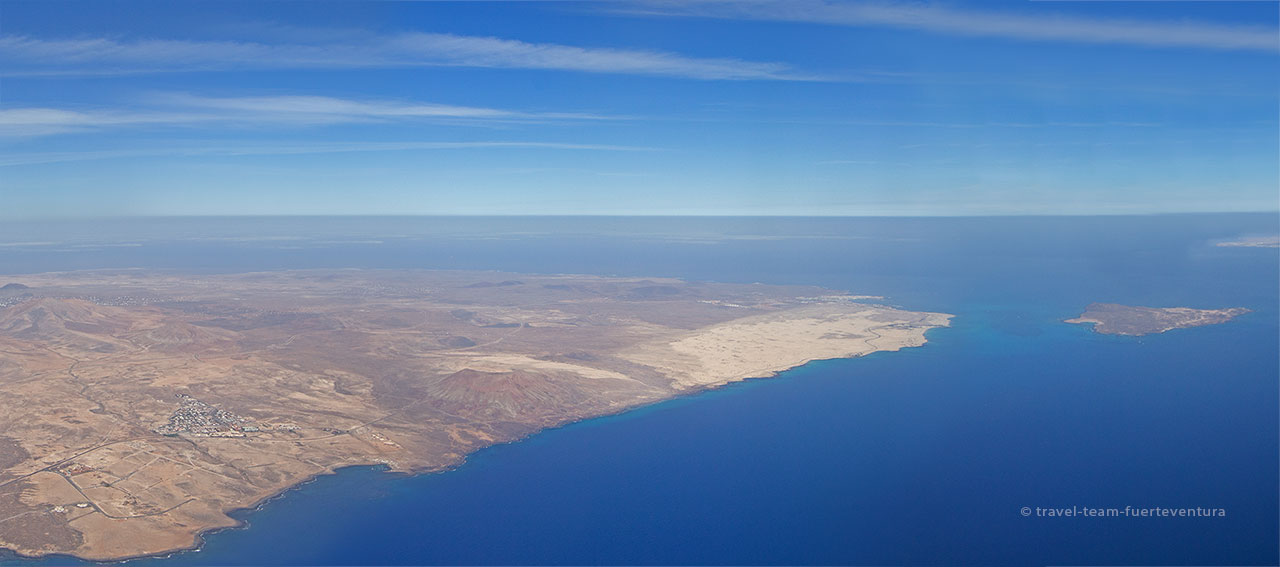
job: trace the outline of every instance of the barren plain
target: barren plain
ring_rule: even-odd
[[[455,466],[476,449],[568,422],[611,413],[747,378],[764,377],[815,359],[851,357],[924,344],[926,330],[949,324],[948,314],[903,311],[820,288],[683,282],[679,280],[461,272],[335,270],[205,275],[127,270],[16,275],[0,291],[0,546],[33,556],[60,553],[101,561],[161,553],[197,546],[201,532],[236,524],[226,513],[254,505],[310,478],[352,465],[385,464],[392,471],[427,472]]]

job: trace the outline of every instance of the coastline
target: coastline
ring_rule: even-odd
[[[98,558],[64,553],[26,554],[11,548],[0,548],[0,552],[12,554],[19,560],[38,560],[65,557],[80,561],[104,564],[121,564],[144,559],[164,559],[187,553],[200,552],[204,547],[209,537],[225,531],[247,529],[252,526],[248,516],[260,511],[269,503],[283,498],[293,491],[302,489],[322,477],[337,475],[342,471],[361,468],[381,469],[380,473],[411,477],[455,471],[467,463],[471,455],[483,450],[522,442],[534,436],[584,422],[617,416],[679,399],[690,398],[708,392],[720,390],[731,385],[751,381],[774,379],[786,372],[820,361],[857,359],[878,352],[900,352],[904,347],[899,347],[828,358],[808,358],[798,363],[720,382],[701,384],[684,390],[676,391],[664,398],[645,400],[634,405],[618,408],[614,411],[568,419],[560,423],[530,431],[518,437],[485,445],[463,455],[454,463],[438,467],[397,470],[382,462],[356,463],[344,465],[308,476],[303,480],[264,497],[247,506],[224,509],[221,513],[237,521],[234,525],[213,527],[196,532],[193,543],[189,546],[152,553],[110,558]],[[922,332],[922,342],[913,348],[924,347],[928,342],[927,333],[939,327],[932,327]],[[954,316],[946,315],[947,326],[950,320]]]
[[[678,280],[519,275],[512,285],[494,284],[492,273],[396,272],[256,272],[178,279],[141,274],[113,277],[89,273],[77,278],[44,275],[41,293],[3,312],[7,339],[25,349],[13,374],[14,407],[54,408],[71,396],[85,397],[82,428],[51,450],[76,453],[71,459],[25,461],[57,475],[10,487],[15,509],[39,521],[7,523],[3,544],[26,559],[62,555],[92,561],[121,561],[201,548],[205,534],[243,526],[238,511],[252,510],[295,487],[347,467],[387,465],[392,472],[424,474],[456,468],[478,449],[519,441],[547,429],[614,414],[754,378],[769,378],[807,363],[924,345],[928,329],[950,325],[951,315],[849,301],[853,296],[807,286],[687,283]],[[59,423],[55,411],[23,415],[22,440],[36,439],[43,423]],[[138,436],[105,444],[90,437],[119,422],[140,429]],[[62,512],[85,501],[102,515]],[[167,421],[178,439],[146,426]],[[71,477],[93,473],[86,493]],[[348,295],[369,285],[378,290],[376,297]],[[121,404],[117,413],[103,414],[103,399]],[[168,297],[204,298],[193,304],[160,301]],[[51,456],[49,447],[36,446],[32,454]]]

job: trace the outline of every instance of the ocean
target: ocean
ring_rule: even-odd
[[[754,380],[616,415],[579,422],[480,451],[455,471],[419,476],[392,475],[370,467],[350,468],[296,488],[254,510],[236,513],[248,527],[210,534],[200,551],[129,561],[129,565],[607,564],[1010,565],[1276,565],[1280,546],[1280,253],[1274,248],[1217,247],[1219,240],[1280,233],[1275,213],[1092,217],[890,218],[210,218],[7,224],[0,228],[0,275],[56,270],[137,267],[209,272],[338,267],[507,270],[519,272],[667,276],[709,281],[820,285],[884,298],[891,305],[956,314],[951,327],[929,331],[927,346],[853,359],[815,362],[770,379]],[[1064,322],[1093,302],[1253,310],[1229,323],[1141,337],[1106,336]],[[1221,508],[1223,517],[1045,517],[1033,509],[1127,508]],[[65,556],[27,561],[7,554],[2,565],[81,564]]]

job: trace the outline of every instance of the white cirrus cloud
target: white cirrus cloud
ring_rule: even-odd
[[[600,47],[583,47],[480,36],[417,32],[342,38],[339,42],[272,42],[94,38],[50,39],[14,35],[0,36],[0,75],[29,75],[146,73],[209,70],[295,68],[362,68],[440,66],[548,70],[673,77],[706,80],[821,80],[796,72],[785,64],[726,58],[692,57],[665,51]]]
[[[185,113],[159,112],[143,112],[123,110],[90,110],[38,107],[0,108],[0,137],[25,137],[87,131],[112,127],[164,124],[188,124],[217,119],[213,116]]]
[[[167,147],[112,150],[93,150],[54,152],[17,152],[0,155],[0,167],[98,160],[162,157],[223,157],[301,155],[342,153],[434,151],[443,150],[546,150],[624,152],[650,152],[663,150],[653,147],[545,141],[518,141],[490,140],[486,141],[416,141],[394,142],[332,142],[320,143],[289,141],[266,143],[260,141],[231,144],[172,145]]]
[[[482,125],[499,122],[538,122],[580,120],[619,120],[627,117],[582,113],[548,112],[530,112],[481,107],[389,100],[357,100],[322,96],[300,95],[213,97],[181,93],[157,93],[143,98],[147,106],[143,109],[65,108],[27,107],[0,109],[0,137],[28,137],[136,126],[187,126],[216,124],[222,126],[257,126],[268,125],[299,126],[362,122],[435,121],[456,124]]]
[[[289,95],[222,97],[203,96],[184,93],[162,93],[147,97],[150,102],[170,106],[279,117],[283,119],[347,121],[373,119],[419,118],[509,121],[532,120],[602,120],[627,118],[585,113],[550,112],[531,112],[470,106],[390,100],[359,100],[310,95]]]
[[[866,27],[885,27],[922,30],[944,34],[1037,41],[1056,41],[1168,48],[1173,47],[1225,50],[1280,51],[1280,32],[1275,25],[1248,25],[1193,21],[1121,19],[1076,16],[1050,12],[1007,12],[958,8],[931,2],[841,2],[826,0],[711,0],[695,2],[641,1],[610,9],[623,13],[797,22]]]

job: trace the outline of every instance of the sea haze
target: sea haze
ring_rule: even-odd
[[[768,380],[754,380],[611,417],[589,420],[481,451],[451,472],[409,478],[356,467],[312,482],[241,516],[250,527],[210,534],[202,550],[129,565],[591,564],[1276,564],[1278,542],[1280,351],[1280,259],[1275,248],[1217,247],[1219,241],[1280,233],[1275,213],[1114,217],[885,218],[407,218],[210,218],[7,224],[0,228],[0,275],[102,267],[229,272],[302,268],[490,269],[522,272],[668,276],[697,280],[817,285],[885,297],[891,305],[956,314],[952,327],[930,331],[927,346],[857,359],[815,362]],[[1246,307],[1253,311],[1228,323],[1136,338],[1095,334],[1085,326],[1063,324],[1093,302],[1204,308]],[[1021,508],[1121,508],[1223,508],[1226,517],[1023,517]],[[4,565],[73,564],[67,557],[24,561],[8,556]]]

